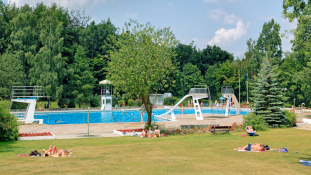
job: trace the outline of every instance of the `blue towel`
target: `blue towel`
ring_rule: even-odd
[[[311,166],[311,161],[306,161],[300,160],[299,162],[303,164],[301,165],[310,166]]]

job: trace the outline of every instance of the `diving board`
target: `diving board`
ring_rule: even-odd
[[[26,123],[32,123],[36,121],[39,121],[39,125],[43,123],[43,119],[34,119],[34,114],[36,106],[37,99],[41,97],[44,97],[44,90],[43,86],[12,86],[11,97],[11,102],[27,103],[28,105],[27,109],[26,110],[24,118],[22,120],[18,120]]]

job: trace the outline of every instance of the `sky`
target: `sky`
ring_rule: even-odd
[[[286,30],[295,29],[298,23],[295,21],[291,23],[282,17],[282,6],[283,0],[44,0],[43,2],[48,5],[54,2],[60,5],[74,10],[78,9],[85,12],[97,23],[110,18],[113,24],[120,29],[124,28],[124,23],[132,19],[136,19],[140,24],[145,24],[149,22],[157,28],[170,27],[178,40],[184,44],[188,44],[193,41],[197,48],[202,49],[206,48],[206,45],[216,45],[229,52],[234,54],[235,57],[241,57],[247,49],[246,41],[251,38],[257,40],[262,29],[263,24],[273,18],[281,27],[281,34]],[[19,6],[26,3],[32,6],[43,0],[7,0],[7,2],[15,3]],[[282,39],[282,51],[290,51],[291,47],[290,40],[291,36]]]

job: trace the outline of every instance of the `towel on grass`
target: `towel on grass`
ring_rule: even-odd
[[[243,152],[268,152],[266,150],[262,151],[252,151],[242,150],[238,150],[236,151]]]
[[[303,164],[301,165],[310,166],[311,166],[311,161],[306,161],[300,160],[299,162]]]

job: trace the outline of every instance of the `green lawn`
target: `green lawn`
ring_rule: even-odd
[[[0,143],[0,174],[44,174],[48,173],[77,174],[310,174],[311,167],[307,167],[300,164],[298,160],[311,160],[311,131],[292,129],[275,129],[265,132],[258,132],[259,137],[241,137],[241,133],[236,133],[221,135],[202,134],[182,136],[171,136],[164,138],[149,138],[127,137],[55,140],[33,141],[4,142]],[[62,148],[74,150],[74,157],[57,158],[49,157],[19,157],[16,155],[30,152],[35,149],[47,149],[51,145],[56,145],[58,149]],[[248,144],[248,142],[269,144],[271,148],[275,149],[285,147],[289,150],[289,153],[282,153],[270,151],[262,153],[237,152],[232,149]]]

